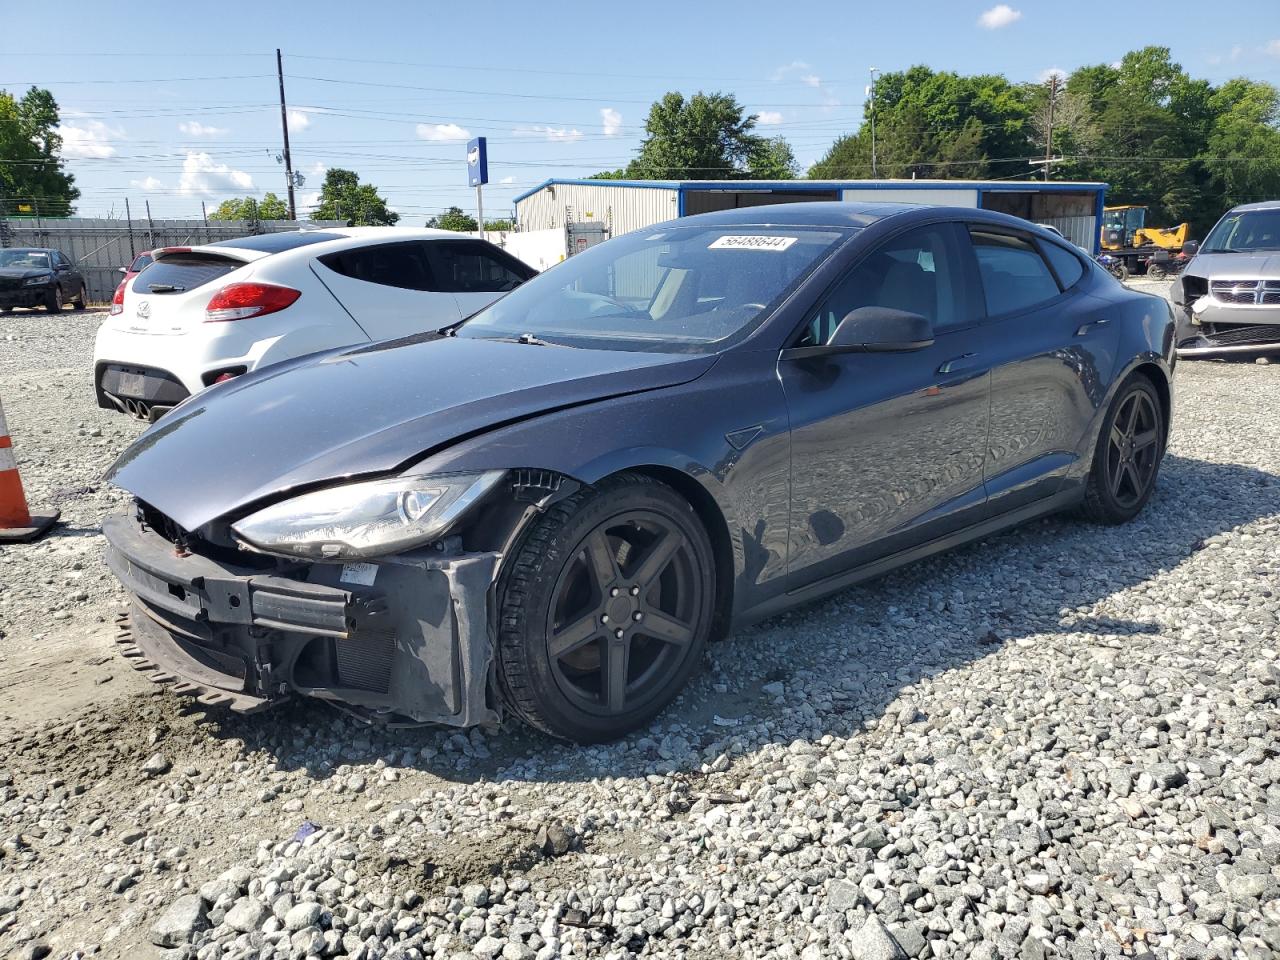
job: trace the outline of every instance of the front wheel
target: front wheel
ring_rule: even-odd
[[[82,311],[86,309],[87,305],[87,294],[86,287],[82,284],[77,295],[73,300],[73,308],[77,311]]]
[[[55,285],[53,289],[47,296],[45,304],[46,310],[50,312],[62,312],[64,303],[62,292],[60,287]]]
[[[1167,272],[1163,265],[1156,263],[1149,263],[1147,270],[1147,277],[1152,280],[1157,281],[1167,278]]]
[[[1143,375],[1135,375],[1121,386],[1104,421],[1087,483],[1086,496],[1082,509],[1086,518],[1101,523],[1116,525],[1132,520],[1143,508],[1152,495],[1165,447],[1165,419],[1160,399],[1152,383]]]
[[[499,582],[500,624],[498,639],[498,689],[507,705],[526,722],[555,736],[584,743],[610,741],[645,725],[675,697],[697,666],[711,628],[715,591],[714,558],[708,535],[690,503],[669,487],[645,475],[622,474],[557,503],[531,525]]]

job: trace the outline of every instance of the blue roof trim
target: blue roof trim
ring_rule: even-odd
[[[678,181],[655,181],[552,178],[515,197],[514,204],[550,186],[557,185],[616,186],[635,188],[668,189],[683,192],[705,190],[784,190],[795,192],[815,192],[850,189],[911,190],[940,190],[973,189],[994,192],[1080,193],[1105,192],[1109,187],[1108,183],[1096,182],[946,180],[787,180],[761,181],[746,180]]]

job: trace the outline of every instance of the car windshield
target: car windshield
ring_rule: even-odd
[[[672,352],[709,352],[747,334],[852,231],[834,228],[733,226],[677,226],[635,232],[587,249],[533,279],[470,319],[456,331],[458,336],[605,349]]]
[[[1280,250],[1280,209],[1270,209],[1228,213],[1211,231],[1198,252],[1205,253],[1224,253],[1270,251]]]
[[[0,250],[0,267],[51,269],[50,255],[45,251],[23,250]]]

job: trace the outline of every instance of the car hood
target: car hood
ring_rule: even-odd
[[[190,530],[292,489],[352,477],[397,471],[458,439],[537,414],[621,395],[690,382],[710,368],[715,357],[580,349],[427,335],[406,340],[336,350],[275,365],[226,383],[186,401],[139,437],[108,470],[106,477]]]
[[[1186,270],[1187,274],[1213,279],[1280,279],[1280,251],[1262,251],[1255,253],[1213,253],[1197,255]]]
[[[34,277],[41,277],[50,275],[51,271],[46,268],[16,267],[0,267],[0,278],[11,279],[26,279]]]

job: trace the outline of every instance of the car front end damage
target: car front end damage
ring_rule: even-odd
[[[129,611],[120,618],[118,640],[125,657],[151,680],[205,703],[251,713],[299,695],[335,702],[373,720],[465,726],[495,722],[499,714],[490,688],[494,645],[494,595],[503,545],[562,488],[562,481],[515,470],[468,522],[466,530],[402,552],[354,562],[329,562],[273,556],[245,548],[227,524],[211,523],[197,532],[186,532],[157,510],[139,502],[132,514],[113,516],[104,523],[108,565],[130,594]]]
[[[1180,311],[1177,353],[1181,358],[1246,357],[1280,353],[1280,277],[1200,276],[1189,272],[1174,282],[1173,298]]]
[[[55,285],[55,277],[51,272],[25,275],[11,271],[6,271],[6,275],[0,277],[0,307],[8,308],[17,307],[32,307],[43,306],[48,302]]]

